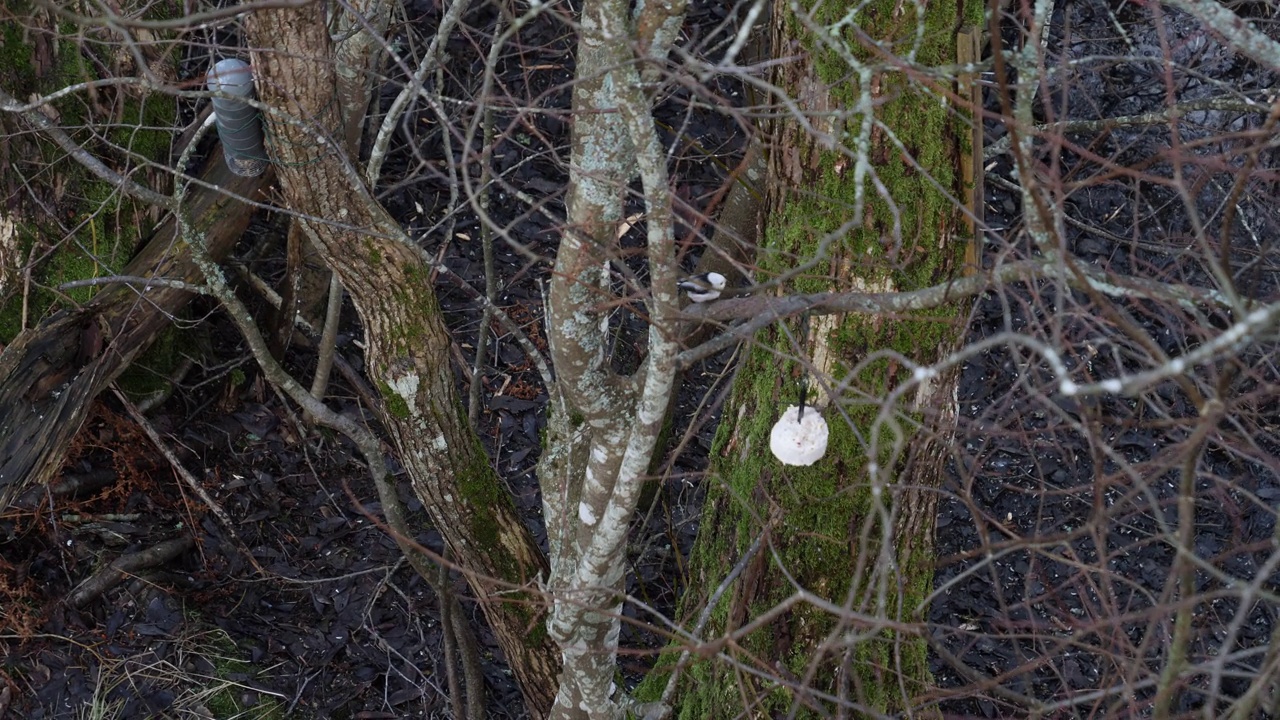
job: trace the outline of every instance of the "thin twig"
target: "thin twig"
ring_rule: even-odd
[[[731,585],[745,570],[747,566],[754,558],[762,546],[766,530],[756,537],[739,560],[707,599],[695,625],[690,632],[691,636],[696,637],[700,634],[710,620],[712,613],[719,604],[721,598]],[[690,649],[685,649],[674,667],[662,694],[661,704],[669,709],[671,700],[674,696],[681,670],[685,667],[691,653]],[[650,717],[646,714],[646,720]]]
[[[1188,559],[1195,556],[1194,538],[1196,533],[1195,518],[1196,486],[1197,470],[1211,432],[1216,430],[1225,408],[1221,401],[1215,399],[1208,402],[1202,410],[1200,419],[1192,435],[1185,444],[1187,450],[1182,467],[1177,504],[1178,510],[1178,532],[1176,540],[1176,554],[1170,576],[1176,577],[1181,603],[1175,615],[1173,633],[1159,680],[1153,706],[1153,718],[1167,718],[1190,651],[1192,616],[1196,608],[1195,565]]]
[[[458,674],[457,660],[455,656],[455,637],[453,621],[454,617],[453,595],[449,586],[449,571],[446,565],[442,564],[437,567],[438,576],[436,581],[437,595],[441,617],[442,645],[442,660],[444,665],[450,704],[455,718],[465,718],[465,703],[462,689]]]
[[[200,481],[187,469],[154,427],[131,400],[120,389],[114,382],[111,388],[130,416],[166,459],[174,471],[216,517],[237,547],[259,574],[267,575],[267,571],[260,565],[248,547],[241,539],[235,529],[235,525],[230,516],[205,489]]]
[[[67,603],[73,607],[82,607],[95,598],[144,568],[154,567],[174,559],[195,546],[194,537],[189,533],[185,533],[180,536],[160,543],[145,550],[123,555],[81,583],[67,596]]]
[[[490,223],[482,221],[480,229],[485,283],[485,300],[477,333],[474,364],[469,392],[468,415],[472,426],[479,427],[480,408],[483,388],[483,376],[490,336],[489,327],[492,321],[497,290],[497,283],[493,244],[494,234]],[[482,217],[487,217],[490,201],[488,186],[491,172],[490,163],[493,146],[493,112],[487,106],[483,112],[483,145],[481,153],[479,187],[479,197],[475,199],[479,206]]]
[[[391,138],[413,96],[419,94],[427,95],[424,82],[431,69],[439,69],[442,49],[465,11],[469,6],[469,1],[459,0],[449,4],[433,38],[417,69],[393,102],[378,131],[370,154],[365,177],[370,187],[376,187]],[[447,135],[449,130],[445,124],[443,132]]]

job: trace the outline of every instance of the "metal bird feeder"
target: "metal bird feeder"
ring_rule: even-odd
[[[216,125],[228,168],[237,175],[249,177],[261,175],[266,169],[269,163],[264,144],[263,128],[258,110],[238,98],[252,99],[254,95],[254,81],[251,66],[242,60],[234,59],[224,59],[215,64],[208,76],[208,87],[210,91],[225,93],[223,97],[213,97],[212,102]]]

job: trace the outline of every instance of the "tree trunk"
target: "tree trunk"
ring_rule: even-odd
[[[874,351],[890,350],[927,365],[958,344],[967,310],[959,304],[918,317],[822,316],[804,324],[761,332],[743,364],[718,432],[702,529],[694,549],[681,617],[687,626],[757,538],[763,542],[721,599],[700,637],[707,642],[730,635],[717,660],[700,660],[685,670],[674,704],[682,718],[777,714],[876,713],[908,709],[928,686],[927,647],[912,631],[925,618],[931,585],[934,507],[954,423],[954,376],[941,377],[890,409],[890,393],[912,374],[884,359],[852,371]],[[894,49],[912,41],[916,26],[915,5],[874,2],[860,8],[839,52],[807,33],[786,2],[773,3],[774,48],[806,48],[798,60],[782,66],[774,79],[810,118],[810,128],[788,120],[772,128],[765,249],[759,254],[762,273],[772,276],[816,255],[825,236],[837,238],[819,264],[792,283],[798,292],[866,289],[911,290],[959,276],[964,250],[960,209],[923,174],[927,173],[953,197],[963,197],[957,162],[970,140],[962,112],[937,97],[946,87],[926,92],[908,86],[907,71],[889,70],[881,57],[855,39],[860,31]],[[800,384],[812,372],[832,435],[826,457],[811,467],[781,466],[768,452],[770,429],[787,404],[796,404]],[[918,66],[953,63],[958,3],[946,0],[927,3],[924,39],[914,60]],[[869,166],[859,167],[856,147],[863,117],[852,112],[833,122],[843,109],[870,108],[920,166],[916,170],[882,127],[863,134]],[[816,9],[818,25],[830,26],[855,4]],[[799,587],[829,602],[827,606],[795,601]],[[862,216],[851,217],[860,183],[868,190]],[[845,52],[869,65],[861,86]],[[864,169],[884,184],[892,207],[861,174]],[[743,629],[771,608],[780,612],[764,627]],[[821,135],[830,134],[847,148],[844,154],[830,150]],[[805,357],[780,371],[778,358]],[[837,381],[845,388],[833,399],[826,395]]]
[[[170,286],[142,289],[134,285],[116,285],[100,292],[82,309],[62,311],[22,334],[0,354],[0,509],[8,506],[26,487],[47,482],[62,466],[69,442],[82,425],[92,401],[151,343],[157,333],[194,297],[194,293]],[[220,147],[215,149],[201,176],[203,185],[192,187],[186,207],[195,225],[204,230],[209,252],[216,260],[224,257],[241,237],[254,208],[237,198],[259,199],[257,194],[270,180],[270,174],[253,179],[233,175],[222,162]],[[200,283],[203,275],[176,243],[176,223],[171,215],[139,254],[123,271],[123,275]]]
[[[553,719],[618,720],[625,715],[616,681],[627,536],[674,386],[678,300],[673,210],[665,156],[654,127],[652,101],[641,85],[665,58],[685,15],[684,0],[660,0],[631,4],[622,0],[589,0],[581,8],[573,105],[575,121],[566,207],[566,230],[561,236],[547,306],[548,337],[556,372],[546,444],[538,469],[551,557],[550,587],[555,602],[548,630],[561,649],[562,669]],[[609,320],[615,295],[610,278],[611,263],[620,262],[618,228],[626,186],[638,174],[644,197],[648,286],[644,305],[649,325],[645,355],[634,374],[619,373],[609,360]]]
[[[415,490],[463,570],[519,682],[531,715],[544,717],[553,702],[559,668],[557,654],[545,631],[545,606],[534,585],[548,567],[469,424],[455,389],[450,363],[450,338],[442,321],[431,281],[432,263],[372,197],[346,154],[346,129],[338,108],[347,103],[334,100],[338,80],[322,5],[312,4],[297,9],[265,10],[253,15],[250,26],[251,47],[275,49],[256,51],[254,64],[261,99],[291,116],[288,122],[272,117],[269,122],[277,166],[288,207],[299,213],[325,260],[351,294],[365,328],[367,372],[385,397],[382,419],[407,470]]]

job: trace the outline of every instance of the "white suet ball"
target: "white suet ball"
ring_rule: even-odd
[[[792,405],[787,408],[772,429],[770,437],[770,450],[784,465],[805,466],[812,465],[824,456],[828,442],[829,430],[826,422],[815,408],[808,407],[801,418],[799,407]]]

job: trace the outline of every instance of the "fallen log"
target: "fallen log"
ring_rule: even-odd
[[[95,397],[116,379],[195,294],[166,284],[145,286],[119,283],[103,289],[85,306],[58,312],[20,335],[0,353],[0,510],[8,508],[16,496],[28,488],[48,482],[62,467],[70,440],[79,430]],[[227,255],[243,233],[255,207],[244,199],[257,199],[273,177],[271,171],[253,179],[230,173],[216,147],[198,179],[188,190],[185,209],[195,228],[204,232],[210,255],[217,261]],[[198,268],[192,263],[171,214],[121,275],[201,285],[203,279]]]

